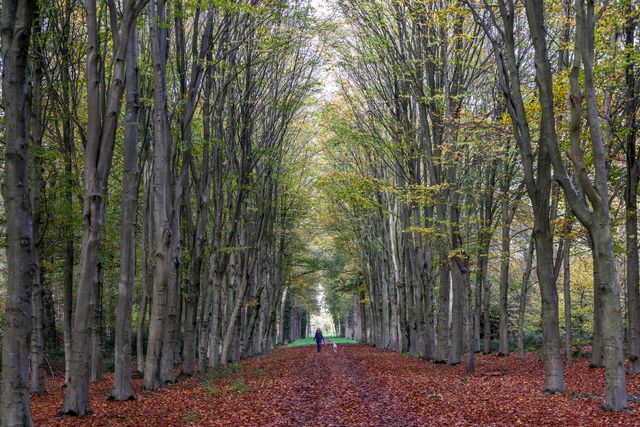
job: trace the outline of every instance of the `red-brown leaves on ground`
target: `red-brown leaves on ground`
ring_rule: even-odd
[[[581,359],[565,370],[567,393],[547,396],[542,391],[544,385],[542,365],[536,354],[529,354],[522,362],[515,357],[477,356],[477,374],[467,375],[463,366],[436,365],[429,362],[366,346],[343,346],[335,354],[327,348],[319,355],[312,346],[277,350],[269,358],[254,358],[226,368],[215,370],[200,378],[191,378],[154,392],[142,390],[139,378],[134,385],[137,401],[113,402],[107,400],[112,384],[112,375],[107,375],[105,380],[91,386],[91,404],[94,414],[88,417],[60,419],[55,418],[62,404],[64,393],[60,378],[48,379],[49,395],[32,397],[32,410],[36,426],[89,425],[93,426],[260,425],[517,425],[640,425],[639,406],[634,401],[630,402],[630,411],[618,414],[603,412],[604,370],[589,369],[587,360]],[[628,376],[628,384],[630,396],[640,396],[640,376]]]

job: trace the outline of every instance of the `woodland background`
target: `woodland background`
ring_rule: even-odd
[[[147,390],[241,359],[270,353],[275,347],[311,335],[311,318],[326,306],[338,335],[380,347],[474,370],[474,353],[541,352],[545,391],[564,393],[563,369],[579,356],[606,370],[605,408],[618,412],[628,406],[625,373],[640,373],[640,278],[637,229],[637,193],[640,174],[637,140],[640,84],[638,3],[632,0],[590,1],[359,0],[311,3],[304,0],[58,0],[2,0],[3,133],[2,271],[0,278],[3,425],[30,424],[29,393],[44,394],[47,374],[64,371],[66,388],[62,414],[89,414],[89,383],[100,381],[105,371],[114,371],[113,400],[133,398],[132,376],[138,371]]]

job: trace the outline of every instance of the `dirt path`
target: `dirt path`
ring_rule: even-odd
[[[294,384],[289,393],[281,397],[286,402],[290,402],[290,407],[285,413],[294,414],[293,418],[275,419],[273,424],[280,425],[285,421],[293,421],[302,425],[343,425],[347,424],[380,425],[400,425],[405,426],[422,425],[416,417],[406,413],[403,409],[394,403],[388,394],[378,392],[374,379],[368,377],[361,361],[354,359],[353,354],[364,349],[350,346],[340,346],[335,354],[329,345],[321,353],[313,352],[307,356],[299,370],[292,378]]]
[[[466,373],[463,366],[437,365],[427,361],[363,345],[340,345],[336,354],[328,346],[318,355],[313,347],[281,348],[268,357],[253,358],[188,379],[153,392],[142,390],[140,378],[134,380],[135,401],[113,402],[107,400],[112,386],[113,374],[107,374],[104,381],[90,385],[91,406],[95,413],[89,417],[61,419],[55,418],[63,402],[62,377],[47,379],[48,395],[32,397],[32,412],[37,426],[272,426],[503,426],[534,425],[567,426],[640,426],[640,407],[633,401],[629,412],[618,414],[601,412],[604,373],[602,369],[589,369],[587,359],[581,359],[565,369],[567,393],[553,396],[543,395],[543,366],[534,353],[520,361],[515,357],[477,356],[477,372],[472,375]],[[630,395],[640,396],[640,375],[627,377]]]

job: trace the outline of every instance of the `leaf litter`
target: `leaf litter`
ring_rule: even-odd
[[[640,426],[640,375],[628,376],[629,411],[621,413],[604,412],[601,408],[604,397],[604,369],[589,369],[587,359],[579,359],[565,369],[566,393],[548,396],[543,393],[544,382],[543,367],[537,354],[531,352],[521,361],[514,356],[476,355],[477,373],[467,374],[463,365],[447,366],[364,345],[341,345],[337,353],[326,350],[318,354],[313,347],[280,348],[269,356],[249,359],[171,384],[157,391],[143,390],[141,378],[133,377],[136,400],[123,402],[108,401],[114,375],[106,374],[104,380],[90,385],[92,415],[79,418],[57,418],[64,399],[63,378],[47,378],[48,395],[32,396],[33,419],[37,426],[262,426],[270,425],[331,426],[355,425],[370,426],[503,426],[526,425],[565,426]]]

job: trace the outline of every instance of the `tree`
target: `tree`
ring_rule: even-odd
[[[129,400],[134,398],[131,376],[132,317],[133,292],[135,283],[136,245],[136,217],[139,179],[137,150],[138,142],[138,126],[140,106],[139,89],[138,49],[135,23],[128,37],[129,44],[126,56],[126,99],[124,153],[124,170],[122,204],[121,233],[121,263],[119,293],[118,297],[115,352],[115,375],[114,384],[111,396],[114,400]]]
[[[80,416],[91,412],[88,399],[89,369],[90,363],[89,345],[92,329],[94,288],[105,210],[105,195],[108,177],[112,161],[116,130],[124,87],[126,54],[130,30],[142,4],[134,0],[125,0],[120,27],[113,21],[115,43],[113,53],[113,66],[108,92],[101,94],[99,63],[100,55],[98,37],[98,26],[95,0],[86,0],[88,38],[87,77],[87,100],[88,110],[87,143],[84,155],[83,189],[84,193],[83,220],[83,241],[80,259],[79,282],[73,331],[73,337],[68,385],[65,394],[65,402],[62,410],[63,414]],[[102,95],[106,100],[106,110],[101,113],[100,108]]]
[[[144,374],[144,387],[154,390],[161,386],[161,355],[169,350],[168,343],[162,339],[166,328],[170,262],[170,252],[172,232],[168,216],[170,191],[169,182],[169,127],[166,100],[166,63],[168,43],[164,0],[152,0],[149,4],[151,47],[154,77],[154,96],[153,123],[154,133],[153,156],[153,229],[155,246],[154,252],[153,292],[149,330],[149,338],[146,355]]]
[[[563,369],[560,357],[560,340],[558,316],[558,301],[554,271],[553,242],[550,205],[551,181],[551,158],[548,147],[542,143],[537,146],[537,155],[534,155],[530,123],[525,105],[519,65],[516,53],[516,35],[515,21],[521,12],[513,2],[501,1],[498,2],[501,25],[492,10],[485,10],[483,14],[471,3],[467,2],[477,20],[483,27],[494,53],[499,87],[505,99],[507,110],[512,122],[513,133],[518,146],[523,167],[525,187],[532,204],[534,220],[533,232],[536,253],[538,278],[540,283],[543,321],[543,346],[542,350],[545,367],[545,390],[552,393],[564,391]]]
[[[32,312],[31,303],[34,272],[33,252],[34,248],[32,214],[29,187],[29,102],[31,83],[27,73],[32,26],[37,12],[37,2],[26,0],[3,1],[0,29],[3,68],[2,83],[4,123],[5,157],[3,191],[4,205],[6,210],[8,287],[5,309],[6,329],[3,340],[2,363],[2,381],[0,385],[0,422],[6,426],[29,426],[33,424],[29,408],[29,359]]]
[[[605,410],[621,411],[627,407],[627,396],[623,349],[623,327],[615,262],[609,205],[608,172],[603,138],[600,126],[594,79],[594,68],[595,6],[593,0],[575,0],[576,27],[574,61],[571,76],[572,87],[571,100],[573,117],[580,123],[583,112],[582,106],[583,92],[586,99],[586,115],[593,159],[594,183],[590,180],[580,144],[580,125],[572,127],[572,144],[570,158],[577,172],[577,182],[572,181],[562,160],[556,132],[553,111],[553,82],[546,41],[544,12],[541,3],[526,2],[527,17],[532,36],[535,52],[536,80],[540,93],[539,97],[542,109],[541,124],[541,142],[550,151],[556,178],[562,187],[572,211],[587,230],[591,241],[594,263],[596,298],[600,297],[602,314],[602,333],[604,344],[604,362],[606,374]],[[584,74],[584,82],[581,90],[578,74],[581,67]],[[580,194],[575,188],[580,188]]]

